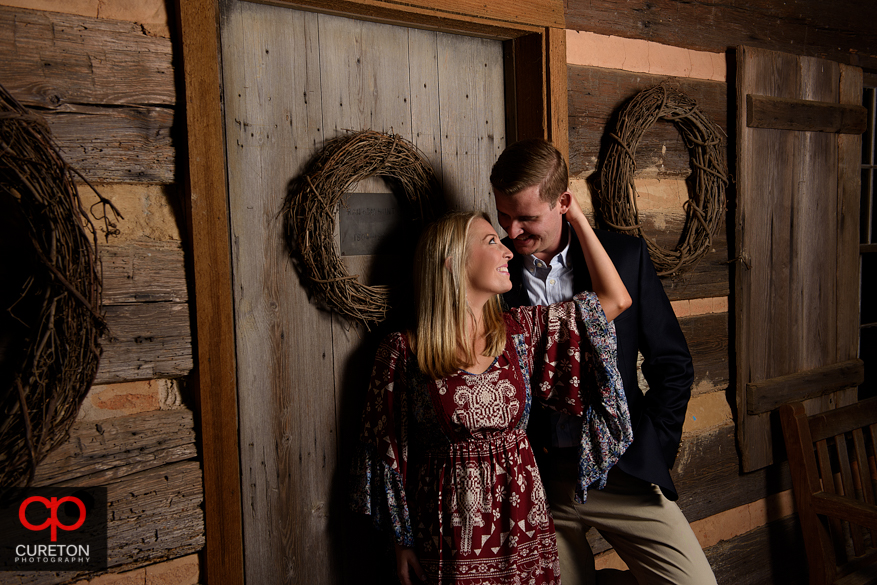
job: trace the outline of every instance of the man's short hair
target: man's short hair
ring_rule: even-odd
[[[536,138],[519,141],[507,147],[493,165],[490,180],[495,191],[504,195],[512,196],[531,186],[538,185],[540,199],[547,202],[553,208],[561,194],[568,189],[568,171],[567,166],[560,152],[548,141]]]

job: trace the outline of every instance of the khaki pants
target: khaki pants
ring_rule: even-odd
[[[573,450],[561,450],[557,454],[549,455],[545,465],[540,467],[548,501],[556,528],[562,580],[564,585],[624,584],[715,585],[716,581],[710,566],[688,522],[677,505],[664,497],[659,488],[615,469],[611,470],[605,490],[590,489],[585,504],[575,504],[574,493],[577,464]],[[594,560],[586,535],[591,527],[595,527],[630,568],[629,572],[610,570],[595,571]]]

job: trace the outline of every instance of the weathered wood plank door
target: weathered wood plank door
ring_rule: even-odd
[[[365,384],[379,332],[367,332],[311,305],[284,244],[281,210],[288,185],[323,142],[348,130],[372,129],[400,134],[418,146],[433,165],[452,206],[492,209],[488,180],[490,168],[505,144],[502,42],[411,29],[234,0],[223,5],[221,34],[230,210],[240,426],[245,570],[247,583],[328,583],[367,582],[371,577],[343,567],[355,543],[344,543],[346,454],[357,433]],[[369,274],[380,257],[358,256],[345,258],[350,273]],[[389,192],[378,180],[355,189],[366,192]]]
[[[848,404],[856,399],[855,386],[862,366],[857,358],[858,292],[859,161],[863,126],[856,122],[862,114],[862,70],[825,60],[741,47],[737,56],[737,143],[736,271],[735,278],[738,435],[745,471],[770,465],[773,458],[770,412],[783,401],[809,399],[808,409],[811,413]]]

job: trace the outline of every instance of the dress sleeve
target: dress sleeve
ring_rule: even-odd
[[[362,430],[353,458],[351,473],[351,506],[355,512],[370,515],[376,528],[391,532],[396,543],[409,547],[414,547],[413,535],[405,489],[408,443],[405,380],[405,341],[401,334],[393,334],[383,341],[378,349],[367,393]]]
[[[588,486],[604,487],[608,473],[633,440],[629,410],[617,364],[617,348],[614,324],[607,321],[596,294],[591,291],[577,294],[570,302],[519,309],[532,314],[523,320],[531,325],[530,346],[533,353],[533,378],[531,384],[535,397],[554,409],[583,419],[579,450],[579,473],[576,497],[579,502],[585,502]]]

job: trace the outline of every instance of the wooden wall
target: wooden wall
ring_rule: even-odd
[[[105,262],[106,308],[115,337],[107,342],[100,389],[132,395],[122,383],[178,387],[191,367],[191,340],[187,314],[190,304],[185,283],[186,243],[179,231],[155,237],[145,201],[166,197],[172,210],[180,177],[178,144],[183,144],[173,63],[180,43],[134,23],[44,11],[49,4],[35,0],[4,0],[2,4],[40,7],[37,11],[0,7],[0,82],[26,105],[45,114],[66,157],[109,195],[130,196],[136,203],[125,219],[146,218],[129,229],[136,237],[101,248]],[[680,318],[694,356],[697,379],[692,404],[701,420],[725,408],[716,425],[688,425],[674,473],[681,496],[680,504],[699,535],[713,534],[706,551],[721,583],[804,583],[795,517],[783,513],[791,484],[784,463],[749,474],[740,473],[730,401],[725,398],[733,357],[729,352],[733,306],[730,296],[727,235],[693,272],[680,279],[665,279],[665,286],[676,307],[705,302],[716,308]],[[836,59],[877,74],[877,37],[873,4],[851,0],[829,3],[807,0],[793,3],[765,0],[717,6],[671,0],[566,1],[566,28],[704,52],[724,53],[739,43]],[[184,409],[161,410],[157,406],[131,415],[109,417],[100,427],[111,431],[112,440],[93,440],[96,423],[83,423],[74,431],[78,441],[93,444],[90,452],[62,448],[40,471],[41,482],[90,481],[113,485],[111,498],[124,503],[124,493],[144,494],[138,486],[160,486],[148,505],[157,507],[183,493],[182,485],[199,483],[192,415]],[[571,64],[568,69],[570,162],[575,180],[584,182],[597,165],[600,144],[613,111],[635,92],[668,75],[648,75],[613,66]],[[174,522],[186,527],[187,536],[175,539],[162,538],[136,550],[119,545],[111,555],[116,572],[187,554],[201,548],[197,495],[185,491],[188,504],[175,516],[143,517],[141,525],[163,530]],[[640,149],[641,180],[679,181],[685,176],[687,159],[672,128],[655,128]],[[692,80],[673,76],[671,80],[698,100],[728,132],[733,127],[733,82]],[[680,216],[659,209],[646,218],[651,229],[677,234]],[[752,530],[721,532],[743,514],[779,519],[756,522]],[[69,582],[71,575],[36,577],[33,573],[10,582]],[[143,428],[154,430],[144,442],[137,442]],[[178,210],[170,215],[184,225]],[[57,3],[58,11],[75,8]]]
[[[130,579],[151,579],[158,583],[197,583],[198,574],[197,552],[204,547],[203,494],[193,411],[186,405],[185,378],[192,369],[192,343],[182,226],[173,137],[177,106],[172,42],[168,36],[151,36],[137,23],[0,6],[0,81],[22,104],[45,117],[64,158],[119,207],[123,217],[116,220],[122,235],[99,242],[104,290],[102,308],[109,326],[97,377],[68,439],[38,467],[34,485],[107,486],[109,502],[109,570]],[[3,575],[3,583],[64,583],[95,576],[69,573],[28,572]],[[86,208],[96,199],[86,185],[78,186]],[[176,559],[169,570],[155,568],[156,563]]]
[[[570,163],[576,192],[584,196],[599,167],[605,139],[620,106],[638,92],[659,82],[668,82],[697,100],[699,107],[727,132],[732,183],[729,188],[729,211],[734,206],[735,118],[734,47],[740,43],[795,53],[819,56],[877,70],[877,36],[861,18],[862,4],[850,2],[834,3],[830,14],[815,2],[782,3],[765,1],[720,7],[669,0],[654,2],[604,2],[566,2],[567,29],[589,34],[582,46],[588,53],[586,60],[576,57],[576,35],[571,31],[568,44]],[[742,473],[735,433],[734,360],[734,300],[732,292],[733,214],[731,210],[711,251],[690,273],[662,279],[667,293],[677,310],[694,358],[695,382],[679,455],[673,473],[680,495],[679,503],[705,549],[719,583],[806,583],[806,570],[799,561],[804,553],[791,503],[789,472],[784,460],[752,473]],[[636,181],[641,193],[640,208],[645,230],[670,247],[685,215],[672,194],[687,189],[683,183],[690,172],[688,154],[670,123],[659,123],[646,133],[636,152]],[[697,59],[719,61],[727,70],[725,79],[694,79],[689,75]],[[591,535],[600,566],[618,566],[619,561],[599,537]],[[672,59],[689,62],[674,70]],[[872,20],[877,10],[868,7]]]

